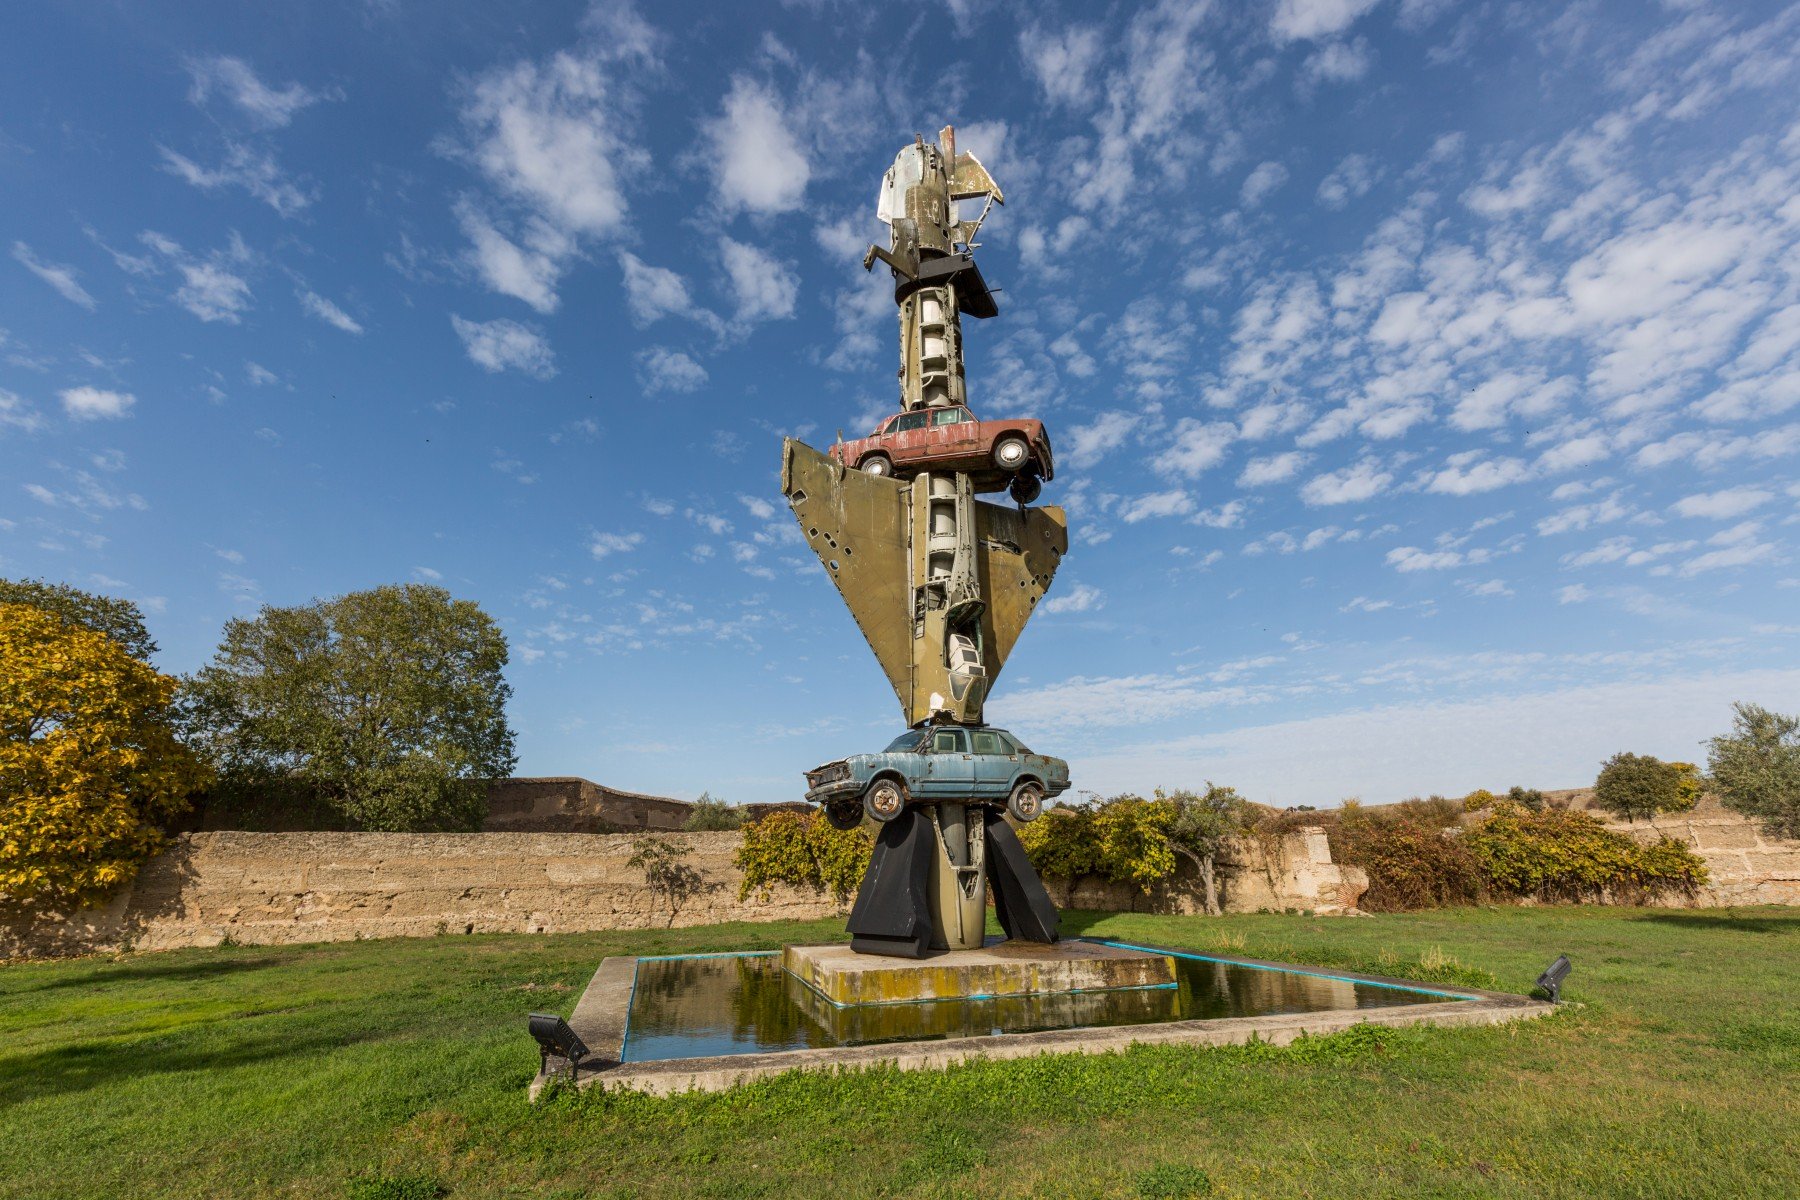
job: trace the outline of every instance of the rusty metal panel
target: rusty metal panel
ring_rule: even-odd
[[[1033,612],[1047,590],[1069,546],[1065,511],[1054,505],[1023,510],[979,501],[976,506],[981,589],[989,604],[983,618],[984,648],[990,689]]]

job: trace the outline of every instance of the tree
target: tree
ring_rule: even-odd
[[[1750,703],[1734,704],[1733,732],[1710,739],[1708,766],[1712,782],[1724,804],[1735,811],[1760,819],[1772,835],[1800,839],[1800,717],[1778,714]]]
[[[1685,786],[1685,780],[1694,774],[1691,765],[1664,762],[1652,756],[1621,752],[1604,762],[1595,784],[1594,799],[1599,807],[1629,821],[1692,808],[1699,791]]]
[[[210,781],[206,768],[177,740],[171,703],[178,683],[131,656],[118,642],[31,604],[0,604],[0,899],[8,905],[99,903],[127,882],[162,842],[161,822],[183,810],[194,792]]]
[[[723,800],[711,797],[710,792],[704,792],[694,803],[692,811],[682,827],[685,832],[732,831],[741,830],[743,823],[742,811]]]
[[[41,581],[0,579],[0,604],[27,604],[54,614],[69,623],[109,637],[135,659],[147,663],[158,649],[146,629],[139,607],[130,601],[83,591],[65,584],[52,584]]]
[[[217,766],[225,789],[243,794],[301,788],[356,829],[403,831],[478,828],[486,813],[482,779],[509,776],[516,762],[514,735],[505,717],[507,644],[498,626],[473,602],[453,599],[444,588],[396,584],[291,608],[264,607],[254,620],[232,619],[213,660],[190,681],[187,698],[193,739]]]
[[[692,852],[692,845],[679,838],[643,837],[632,841],[633,853],[627,861],[628,867],[643,871],[647,886],[653,897],[662,896],[669,909],[669,918],[666,927],[671,927],[680,909],[690,899],[703,892],[716,889],[717,885],[708,885],[701,873],[683,860]]]
[[[1174,806],[1174,814],[1165,833],[1172,849],[1196,864],[1201,874],[1207,915],[1217,915],[1221,912],[1216,884],[1215,859],[1228,841],[1245,833],[1250,822],[1251,804],[1233,789],[1207,782],[1204,793],[1197,795],[1184,789],[1167,794],[1158,788],[1156,799]]]

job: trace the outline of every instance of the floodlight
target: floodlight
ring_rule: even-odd
[[[531,1013],[528,1018],[529,1030],[540,1050],[540,1073],[548,1073],[548,1060],[553,1055],[568,1060],[571,1080],[576,1078],[581,1060],[591,1051],[562,1017],[553,1014]]]
[[[1559,955],[1540,975],[1536,981],[1536,987],[1545,991],[1552,1003],[1560,1003],[1560,987],[1572,970],[1571,960],[1565,955]]]

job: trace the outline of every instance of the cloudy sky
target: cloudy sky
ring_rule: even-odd
[[[777,495],[779,438],[858,435],[895,406],[895,322],[887,281],[861,272],[879,177],[902,142],[952,121],[1006,189],[980,251],[1003,312],[966,330],[971,397],[978,414],[1042,416],[1061,467],[1043,499],[1069,509],[1073,549],[989,705],[991,718],[1072,763],[1078,787],[1103,792],[1220,780],[1274,804],[1584,782],[1619,748],[1692,758],[1738,698],[1800,708],[1800,8],[1767,3],[1312,0],[1217,4],[799,3],[515,6],[370,1],[303,5],[44,3],[12,14],[0,70],[0,574],[65,580],[138,600],[173,672],[202,664],[228,617],[390,581],[428,580],[484,604],[510,636],[523,774],[581,774],[622,788],[746,801],[793,797],[805,766],[883,743],[899,725],[891,692]]]

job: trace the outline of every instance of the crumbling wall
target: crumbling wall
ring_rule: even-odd
[[[635,830],[679,830],[689,818],[693,808],[690,802],[617,790],[579,777],[516,777],[487,783],[489,814],[482,827],[485,832],[521,832],[606,833]]]
[[[1217,858],[1215,874],[1222,908],[1228,912],[1307,911],[1324,916],[1352,912],[1368,886],[1367,875],[1359,868],[1334,864],[1323,828],[1305,827],[1273,839],[1244,838],[1231,843]],[[1179,859],[1176,876],[1146,892],[1134,885],[1113,883],[1093,876],[1073,880],[1050,878],[1045,883],[1058,906],[1105,911],[1192,914],[1204,912],[1204,888],[1196,868],[1185,859]]]

